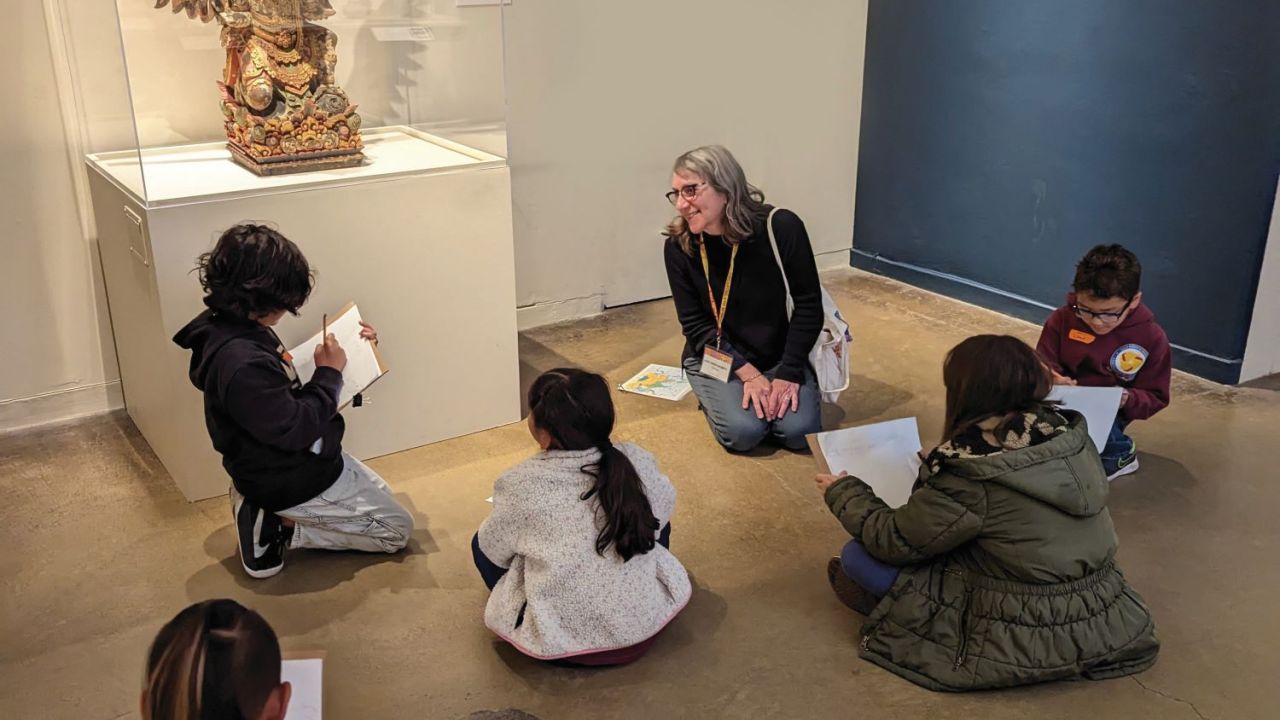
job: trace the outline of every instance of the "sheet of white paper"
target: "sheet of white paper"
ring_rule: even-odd
[[[906,503],[917,477],[921,462],[918,455],[921,447],[916,419],[912,417],[821,433],[817,435],[818,444],[831,471],[836,474],[845,471],[868,484],[885,503],[896,508]]]
[[[371,342],[360,337],[360,315],[358,307],[353,305],[348,311],[339,316],[329,318],[328,329],[347,353],[347,365],[343,373],[344,382],[339,402],[340,409],[347,406],[356,395],[368,388],[382,374]],[[299,379],[304,384],[310,380],[315,371],[314,350],[321,342],[321,332],[317,333],[290,351]]]
[[[282,664],[282,680],[291,683],[292,692],[286,715],[284,720],[322,720],[322,696],[323,658],[318,658],[284,660]]]
[[[1081,413],[1086,419],[1090,436],[1099,451],[1103,450],[1120,406],[1122,387],[1093,387],[1057,385],[1049,395],[1048,399],[1060,401],[1065,408]]]

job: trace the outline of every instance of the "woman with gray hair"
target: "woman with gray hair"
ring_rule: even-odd
[[[748,183],[740,165],[726,148],[716,145],[693,149],[676,159],[668,198],[678,213],[666,229],[665,262],[671,291],[686,342],[681,360],[715,437],[727,450],[749,451],[768,437],[793,450],[806,449],[805,435],[820,430],[820,393],[807,357],[823,325],[820,284],[812,250],[803,222],[794,213],[767,205],[762,192]],[[783,271],[794,303],[794,312],[788,317]],[[770,246],[770,224],[783,270]]]

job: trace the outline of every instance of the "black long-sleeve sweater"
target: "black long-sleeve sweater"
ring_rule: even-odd
[[[778,366],[776,377],[801,384],[804,380],[807,357],[820,332],[823,321],[819,279],[812,249],[802,220],[789,210],[780,210],[773,216],[774,232],[795,306],[791,321],[787,320],[784,283],[770,246],[766,227],[767,213],[756,218],[753,234],[741,243],[723,327],[722,349],[734,356],[734,370],[748,362],[763,372]],[[716,340],[716,325],[707,290],[707,283],[696,242],[692,256],[686,254],[675,239],[667,238],[664,251],[666,268],[673,299],[686,341],[683,358],[700,358],[706,345]],[[703,235],[710,268],[710,283],[718,304],[721,300],[730,261],[731,247],[721,236]]]
[[[204,395],[206,423],[214,448],[222,455],[223,464],[238,491],[255,504],[272,513],[311,500],[332,486],[344,468],[340,450],[345,426],[337,405],[343,376],[332,368],[318,367],[309,383],[300,384],[275,332],[257,323],[227,319],[207,310],[178,332],[173,341],[191,352],[190,380]],[[312,451],[317,440],[322,440],[319,455]]]

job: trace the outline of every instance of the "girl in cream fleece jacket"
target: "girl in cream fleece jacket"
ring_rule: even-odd
[[[473,543],[476,563],[492,592],[485,611],[486,626],[525,654],[544,660],[563,659],[583,664],[616,664],[636,659],[689,601],[692,589],[686,571],[665,545],[676,494],[671,482],[659,472],[652,454],[632,444],[613,445],[609,438],[615,418],[607,384],[601,376],[575,369],[557,369],[540,376],[529,392],[530,428],[542,451],[503,474],[495,484],[492,513],[481,526]]]

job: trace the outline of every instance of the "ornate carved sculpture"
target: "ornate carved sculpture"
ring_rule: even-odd
[[[222,26],[221,39],[227,55],[224,77],[218,84],[229,147],[236,161],[259,176],[352,166],[363,163],[360,115],[334,79],[337,37],[330,31],[313,23],[335,14],[329,0],[157,0],[156,9],[171,6],[174,13],[185,11],[188,17],[208,23],[216,19]]]

